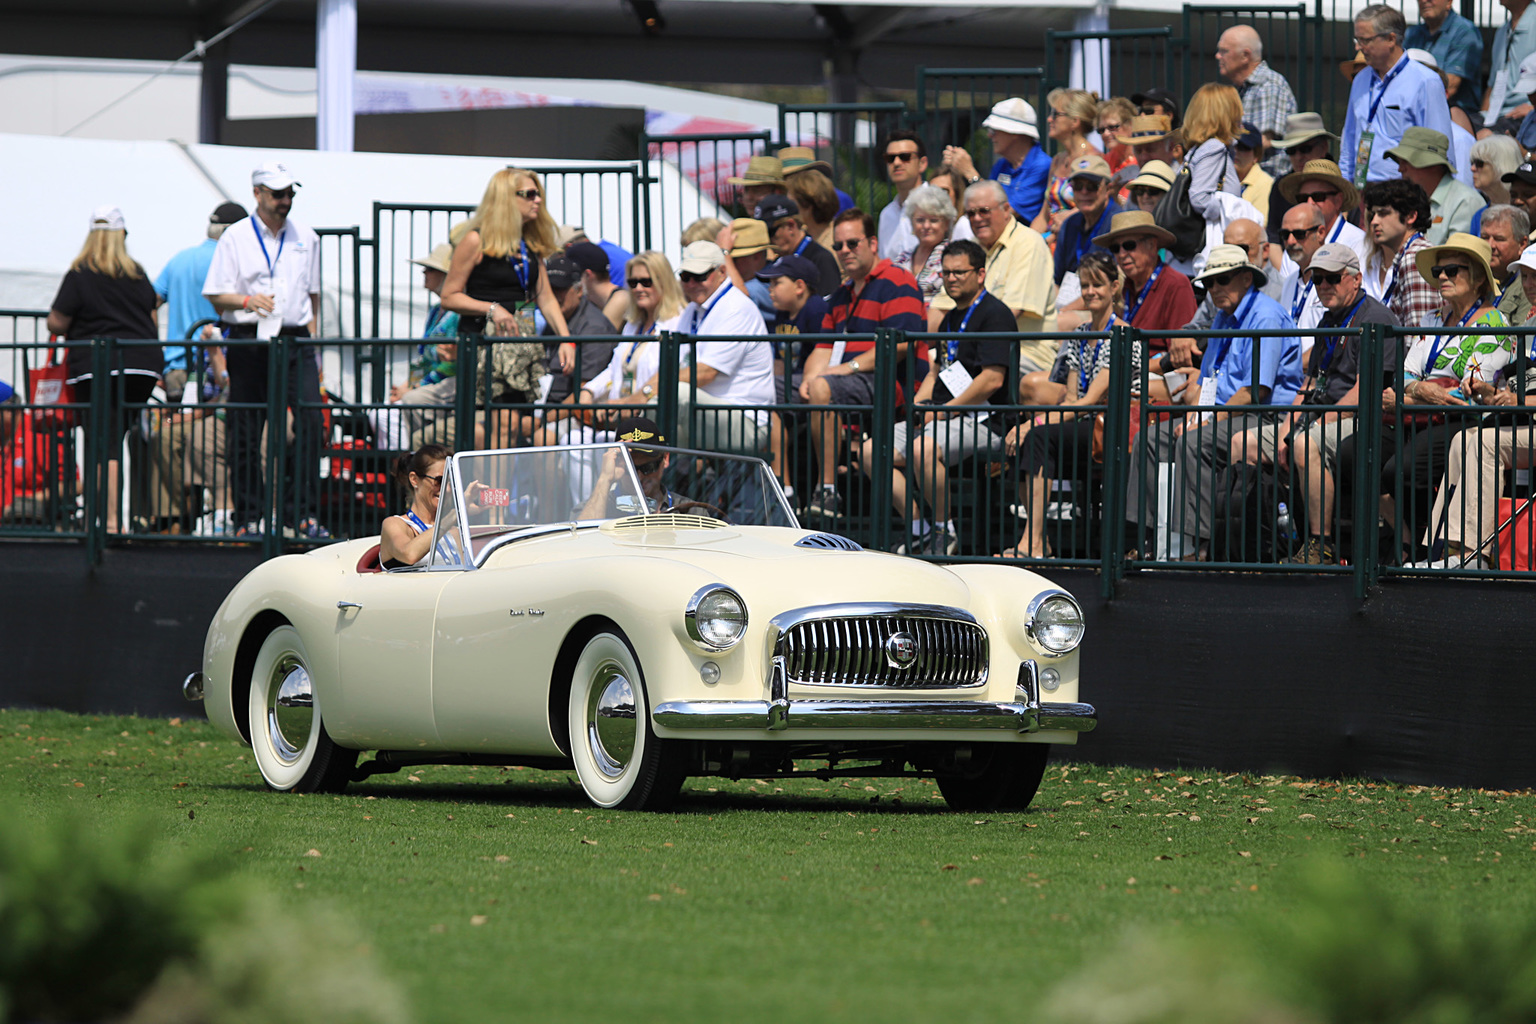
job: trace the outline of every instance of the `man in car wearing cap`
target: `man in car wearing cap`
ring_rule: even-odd
[[[777,315],[767,284],[758,279],[758,274],[770,261],[770,244],[766,226],[753,216],[735,219],[718,233],[717,240],[725,256],[725,267],[732,284],[750,297],[763,317],[766,326],[771,326]]]
[[[739,187],[743,206],[748,212],[770,194],[787,194],[782,164],[777,157],[757,155],[749,158],[748,167],[742,176],[734,176],[727,179],[728,183]]]
[[[1152,423],[1138,435],[1131,460],[1126,519],[1135,525],[1157,509],[1155,462],[1171,462],[1180,483],[1169,523],[1183,541],[1172,545],[1171,557],[1192,560],[1206,556],[1196,548],[1211,535],[1216,476],[1227,467],[1232,436],[1253,423],[1241,410],[1248,405],[1290,405],[1302,382],[1300,341],[1294,336],[1253,338],[1252,331],[1294,331],[1294,324],[1281,305],[1260,292],[1267,273],[1238,246],[1220,245],[1210,249],[1205,268],[1199,276],[1218,311],[1212,330],[1230,332],[1228,336],[1211,338],[1200,367],[1199,383],[1185,389],[1186,404],[1227,407],[1181,420]]]
[[[1095,238],[1106,233],[1112,218],[1123,210],[1113,200],[1111,183],[1113,175],[1106,160],[1096,153],[1074,159],[1068,166],[1068,174],[1076,210],[1064,223],[1054,252],[1054,281],[1059,288],[1068,273],[1075,273],[1083,255],[1095,248]]]
[[[880,212],[877,228],[880,244],[880,257],[892,259],[916,243],[909,220],[904,215],[904,205],[911,192],[922,183],[928,164],[925,144],[917,133],[909,130],[896,130],[889,134],[882,149],[886,164],[886,173],[895,190],[893,198]]]
[[[1308,539],[1301,550],[1284,561],[1296,564],[1336,564],[1337,557],[1332,538],[1335,474],[1339,445],[1355,431],[1355,412],[1311,409],[1293,416],[1290,428],[1251,430],[1232,439],[1232,462],[1275,463],[1280,452],[1300,471],[1305,500]],[[1398,320],[1386,307],[1363,291],[1358,254],[1347,246],[1335,243],[1322,246],[1310,258],[1307,274],[1326,311],[1317,327],[1348,329],[1371,323],[1399,326]],[[1307,359],[1305,380],[1298,394],[1300,406],[1356,406],[1359,399],[1360,344],[1357,336],[1318,337]],[[1384,369],[1390,380],[1401,353],[1401,339],[1389,340]]]
[[[1017,96],[996,103],[983,123],[997,158],[987,176],[1001,185],[1015,216],[1027,226],[1039,214],[1050,172],[1051,157],[1040,144],[1036,112],[1028,102]],[[982,180],[968,151],[960,146],[948,146],[944,153],[944,162],[969,186]]]
[[[1286,119],[1297,110],[1296,99],[1287,80],[1264,63],[1262,40],[1251,25],[1241,24],[1227,29],[1218,39],[1215,55],[1219,75],[1237,90],[1243,106],[1243,120],[1254,127],[1261,137],[1257,155],[1274,174],[1284,174],[1284,155],[1274,154],[1267,159],[1264,154],[1283,133]]]
[[[154,283],[155,293],[167,307],[167,340],[175,341],[187,338],[188,329],[198,320],[218,319],[218,313],[202,292],[218,241],[228,226],[247,218],[247,211],[236,202],[224,202],[210,214],[205,241],[178,253],[169,260]],[[167,399],[172,404],[180,402],[188,371],[188,349],[182,346],[168,345],[164,347],[165,367],[162,380]]]
[[[1343,131],[1339,164],[1342,175],[1360,188],[1369,181],[1385,180],[1400,176],[1388,152],[1404,138],[1404,132],[1414,126],[1431,129],[1449,139],[1451,121],[1443,83],[1436,72],[1407,57],[1402,44],[1407,26],[1401,11],[1383,4],[1374,4],[1359,10],[1354,19],[1355,44],[1368,64],[1352,81]]]
[[[767,411],[706,409],[699,413],[704,436],[693,437],[694,400],[701,406],[767,406],[774,400],[772,345],[763,340],[743,340],[768,334],[763,317],[747,293],[733,285],[726,271],[724,252],[717,243],[701,239],[683,248],[678,277],[688,303],[680,317],[678,331],[701,339],[691,344],[692,357],[679,370],[680,429],[686,432],[682,445],[732,451],[758,451],[766,447],[769,435],[769,420]],[[654,378],[645,387],[658,386]],[[712,335],[723,340],[708,340]]]
[[[640,481],[645,508],[628,506],[634,500],[628,489],[616,487],[627,477],[627,467],[616,448],[606,451],[591,494],[577,515],[578,520],[590,520],[637,514],[668,512],[680,506],[686,507],[697,503],[667,489],[662,482],[670,461],[669,453],[646,447],[647,443],[666,447],[667,441],[656,423],[648,417],[634,416],[619,420],[615,425],[615,440],[626,443]]]
[[[780,256],[793,255],[808,260],[816,270],[816,279],[809,282],[813,292],[824,297],[831,295],[841,281],[840,267],[831,253],[805,232],[798,205],[792,197],[775,195],[765,198],[755,209],[752,214],[765,225],[774,248]]]
[[[1285,172],[1276,176],[1270,195],[1266,227],[1271,245],[1271,266],[1281,268],[1284,252],[1279,232],[1284,214],[1293,204],[1285,195],[1280,186],[1289,174],[1301,172],[1307,164],[1315,160],[1331,160],[1331,142],[1338,138],[1326,130],[1321,115],[1314,112],[1301,112],[1287,117],[1284,136],[1274,142],[1274,148],[1282,152],[1288,161]]]
[[[1419,186],[1429,196],[1431,217],[1426,237],[1430,245],[1438,245],[1446,241],[1450,234],[1469,231],[1473,214],[1487,203],[1476,190],[1457,180],[1448,158],[1449,140],[1446,134],[1432,129],[1415,127],[1405,130],[1401,142],[1386,153],[1396,164],[1401,178]]]
[[[299,184],[283,163],[267,162],[251,174],[256,213],[226,229],[218,241],[202,291],[221,313],[229,339],[311,338],[318,330],[320,269],[318,236],[310,229],[287,219]],[[270,348],[264,344],[231,345],[226,359],[230,376],[229,402],[259,407],[230,409],[226,415],[235,508],[244,535],[259,535],[264,527],[260,517],[266,504],[261,439],[266,417]],[[314,345],[289,345],[286,392],[292,405],[294,439],[292,457],[285,463],[285,514],[301,537],[316,539],[330,536],[317,520],[319,459],[323,437],[318,355]]]

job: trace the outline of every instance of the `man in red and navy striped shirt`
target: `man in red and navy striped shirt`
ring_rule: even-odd
[[[872,333],[881,328],[920,332],[927,330],[921,292],[912,274],[879,257],[875,220],[856,206],[838,215],[833,224],[833,252],[848,280],[832,294],[822,330],[828,334]],[[798,398],[813,405],[869,405],[873,399],[873,372],[876,356],[874,341],[822,341],[807,359]],[[821,486],[808,502],[807,515],[835,520],[840,505],[835,489],[838,446],[843,432],[839,416],[828,413],[811,416],[810,427],[820,464]],[[926,373],[926,346],[917,373]],[[905,362],[905,344],[897,348],[898,358]]]

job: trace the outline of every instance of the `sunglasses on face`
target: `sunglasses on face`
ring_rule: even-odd
[[[531,201],[540,198],[541,194],[539,190],[530,188],[531,189],[520,189],[515,191],[516,196],[526,201]]]
[[[1118,123],[1106,123],[1098,126],[1098,131],[1102,134],[1117,134],[1122,128],[1122,124]]]
[[[1153,104],[1144,104],[1139,109],[1139,113],[1143,115],[1158,115],[1162,113],[1160,106]]]
[[[635,467],[636,473],[643,476],[652,474],[661,468],[663,459],[659,458],[655,458],[642,463],[636,463]]]
[[[1280,229],[1279,233],[1282,241],[1293,238],[1299,243],[1314,233],[1322,229],[1320,226],[1313,226],[1302,229]]]
[[[969,218],[984,218],[989,217],[995,208],[990,206],[985,207],[967,208],[964,214]]]
[[[685,271],[681,271],[678,276],[683,283],[696,283],[706,281],[711,273],[703,273],[703,274]]]
[[[865,237],[843,241],[834,241],[831,245],[832,250],[840,252],[846,247],[850,250],[856,250],[860,244],[868,239]]]
[[[1232,270],[1206,279],[1212,284],[1224,287],[1231,284],[1240,274],[1245,272],[1242,270]]]
[[[942,269],[940,273],[943,278],[952,279],[958,279],[976,273],[978,268],[971,267],[962,269]]]
[[[1141,246],[1141,239],[1133,239],[1119,242],[1120,243],[1110,243],[1105,248],[1113,254],[1118,253],[1127,253],[1135,251]]]
[[[918,154],[914,151],[901,152],[887,153],[885,158],[888,163],[903,162],[911,161],[916,159]]]
[[[1340,194],[1337,190],[1329,190],[1327,191],[1320,191],[1298,194],[1297,199],[1298,203],[1320,203]]]
[[[1331,286],[1336,286],[1340,284],[1344,276],[1342,271],[1336,272],[1313,271],[1311,274],[1311,279],[1314,284],[1321,285],[1325,284]]]
[[[628,277],[627,284],[630,289],[642,288],[652,288],[654,283],[652,278],[644,278]]]
[[[1438,264],[1431,267],[1431,276],[1437,278],[1443,275],[1449,280],[1454,281],[1460,273],[1471,269],[1465,265],[1455,264]]]
[[[444,477],[443,475],[424,475],[420,477],[423,481],[428,482],[434,485],[434,487],[440,488],[442,484]]]
[[[264,191],[267,191],[273,198],[280,199],[293,199],[295,195],[295,191],[292,187],[281,190],[273,190],[263,186]]]
[[[1097,194],[1101,189],[1103,183],[1098,179],[1093,179],[1084,178],[1080,179],[1072,179],[1069,183],[1075,193],[1080,193]]]
[[[1470,162],[1470,166],[1475,169],[1481,169],[1488,166],[1487,162],[1478,158],[1473,158]]]

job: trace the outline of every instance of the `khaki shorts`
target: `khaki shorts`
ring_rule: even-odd
[[[1325,423],[1320,419],[1310,424],[1302,433],[1303,437],[1319,450],[1327,466],[1331,467],[1336,464],[1338,449],[1343,440],[1354,433],[1356,422],[1354,415],[1348,415],[1341,419]],[[1279,444],[1285,436],[1283,424],[1266,426],[1262,429],[1248,431],[1233,441],[1234,451],[1238,453],[1257,450],[1265,461],[1273,463],[1276,458]],[[1293,460],[1299,457],[1293,444]]]

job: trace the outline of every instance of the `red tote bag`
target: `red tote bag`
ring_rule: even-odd
[[[50,347],[48,351],[48,361],[43,367],[28,370],[28,397],[39,426],[49,429],[66,429],[74,425],[74,410],[58,407],[71,405],[75,400],[74,389],[67,381],[69,375],[63,358],[55,356],[63,350]],[[57,336],[50,336],[50,343],[59,340]]]

